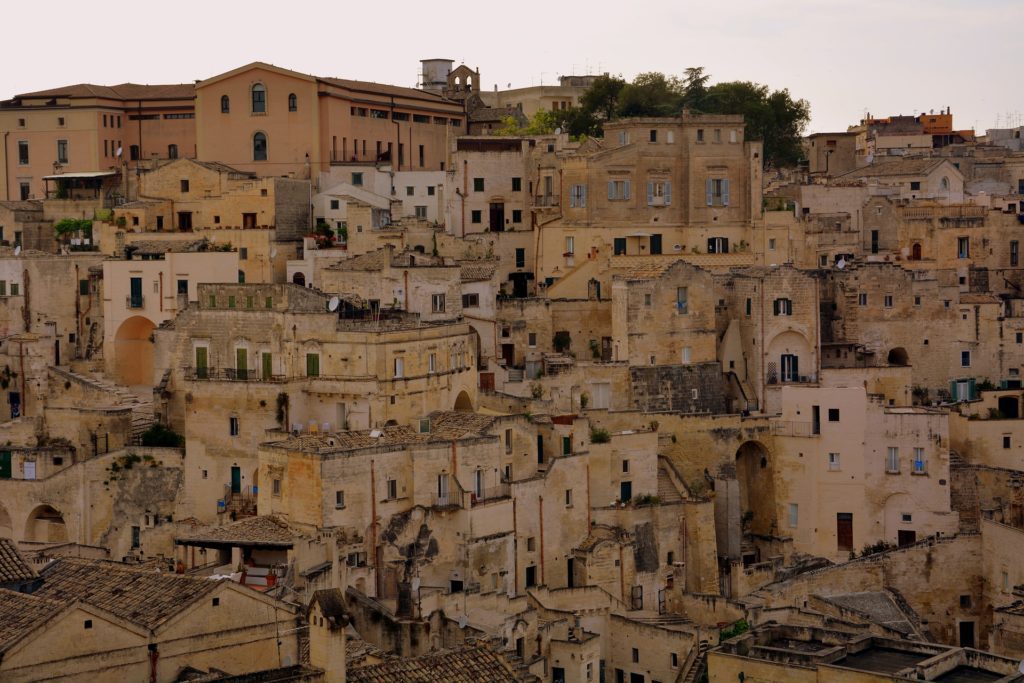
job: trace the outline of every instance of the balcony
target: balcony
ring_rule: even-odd
[[[261,382],[284,382],[288,378],[282,375],[261,375],[260,371],[252,369],[246,370],[241,370],[233,368],[187,367],[184,370],[185,379],[193,381],[238,381]]]
[[[535,198],[535,206],[540,207],[555,207],[559,206],[559,196],[555,195],[542,195]]]
[[[509,482],[502,482],[496,486],[479,489],[478,491],[471,493],[471,504],[473,507],[489,503],[498,500],[510,498],[511,494],[511,488]]]
[[[803,437],[816,437],[820,435],[820,426],[811,422],[793,421],[773,421],[771,424],[771,431],[773,435],[778,436]]]
[[[145,307],[144,297],[141,293],[137,295],[130,295],[126,296],[126,309],[141,309]]]

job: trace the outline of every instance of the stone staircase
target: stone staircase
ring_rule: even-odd
[[[951,484],[950,489],[950,508],[959,514],[959,532],[977,532],[980,527],[980,510],[976,479],[973,472],[969,469],[962,469],[967,465],[962,457],[954,451],[950,451]],[[958,468],[962,470],[958,473],[952,472]]]
[[[681,676],[677,679],[678,683],[695,683],[700,680],[706,669],[707,661],[707,652],[710,646],[708,640],[701,640],[698,644],[697,654],[690,666],[682,672]]]
[[[67,380],[77,382],[94,391],[102,392],[111,398],[109,405],[119,407],[129,407],[131,411],[131,442],[137,445],[141,445],[141,436],[155,421],[152,400],[144,398],[132,391],[127,387],[117,384],[107,379],[91,375],[87,375],[60,368],[50,368],[53,372]]]
[[[662,503],[673,503],[682,502],[683,499],[672,480],[671,475],[667,472],[663,463],[659,463],[657,486],[657,495]]]
[[[524,370],[512,368],[508,370],[508,374],[507,381],[510,383],[521,383],[524,378]]]

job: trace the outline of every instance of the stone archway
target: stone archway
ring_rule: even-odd
[[[115,364],[118,380],[121,384],[130,386],[137,385],[153,386],[153,344],[152,337],[155,326],[153,322],[142,316],[134,316],[125,320],[119,327],[115,336]]]
[[[55,543],[68,541],[67,527],[62,514],[50,505],[40,505],[35,508],[29,516],[25,528],[24,540],[41,543]]]
[[[306,279],[305,274],[300,271],[294,273],[292,279],[292,283],[301,286],[305,287],[306,283]]]
[[[906,350],[902,347],[895,347],[888,352],[887,359],[889,365],[894,366],[905,366],[909,365],[909,356]]]
[[[746,441],[736,450],[736,468],[739,485],[739,500],[742,517],[743,534],[774,535],[777,530],[777,524],[775,503],[774,468],[769,450],[759,441]]]
[[[10,515],[5,507],[0,503],[0,538],[13,538],[13,524]]]
[[[463,390],[457,396],[454,406],[455,411],[473,412],[474,408],[472,400],[467,392]]]

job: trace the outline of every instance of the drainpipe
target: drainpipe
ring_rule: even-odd
[[[514,495],[512,499],[513,527],[513,581],[514,595],[518,597],[518,542],[517,519],[517,501]]]
[[[80,299],[80,292],[77,292],[75,298],[76,332],[75,356],[78,357],[80,354],[82,330],[81,310]],[[78,287],[80,282],[80,268],[78,262],[75,265],[75,286]]]
[[[370,497],[371,503],[371,546],[374,565],[374,597],[379,597],[380,571],[377,553],[377,525],[376,504],[375,481],[375,461],[371,460],[371,493]]]
[[[540,584],[545,586],[545,569],[544,540],[544,526],[543,503],[543,496],[539,496],[539,513],[540,531],[539,535],[540,539]]]
[[[164,307],[164,296],[163,277],[163,273],[161,270],[159,273],[159,311],[163,313]]]
[[[9,132],[4,132],[4,157],[5,179],[5,192],[7,201],[11,200],[10,191],[9,162],[8,159],[8,142]]]
[[[587,488],[586,486],[587,504],[587,528],[590,529],[592,524],[591,517],[591,499],[590,476],[590,472],[589,463],[586,464],[586,480]]]
[[[404,309],[407,313],[409,310],[409,294],[408,290],[409,282],[408,276],[409,274],[407,270],[403,272],[404,276],[404,287],[403,291],[404,297],[404,304],[403,302]]]
[[[461,229],[461,236],[465,238],[465,201],[468,191],[468,160],[464,159],[463,162],[463,186],[461,196],[462,200],[461,205],[462,212]]]

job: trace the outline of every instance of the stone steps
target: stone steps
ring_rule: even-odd
[[[664,470],[663,466],[659,466],[657,484],[657,495],[662,503],[672,503],[681,502],[683,499],[672,480],[669,474]]]

